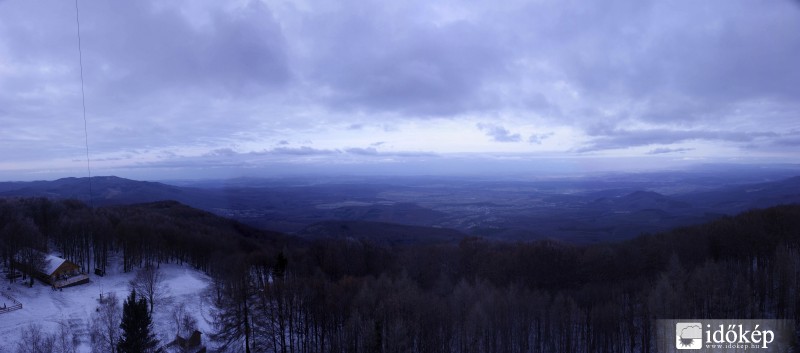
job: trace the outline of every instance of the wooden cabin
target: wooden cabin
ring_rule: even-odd
[[[60,288],[87,283],[88,283],[90,277],[81,271],[80,266],[68,260],[52,255],[47,255],[45,259],[47,264],[39,275],[43,280],[56,288]]]
[[[83,284],[89,282],[89,276],[82,272],[80,266],[63,258],[53,255],[45,255],[45,264],[42,269],[38,270],[33,273],[28,273],[33,277],[37,278],[57,289],[60,288]],[[17,263],[18,268],[25,269],[21,264]]]

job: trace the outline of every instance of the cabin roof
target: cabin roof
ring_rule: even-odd
[[[46,255],[45,259],[47,263],[42,271],[47,275],[53,275],[54,272],[68,260],[52,255]]]

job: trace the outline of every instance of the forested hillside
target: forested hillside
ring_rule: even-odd
[[[498,243],[474,239],[464,240],[457,246],[446,245],[387,249],[376,248],[366,241],[317,244],[290,252],[286,273],[267,286],[258,275],[249,277],[251,292],[241,292],[242,303],[247,298],[254,315],[264,315],[268,322],[256,322],[252,346],[302,351],[383,352],[652,352],[655,344],[654,320],[678,318],[774,318],[797,319],[800,315],[799,279],[800,271],[800,206],[785,206],[748,212],[704,225],[653,235],[646,235],[621,243],[586,246],[566,245],[558,242]]]
[[[10,259],[21,250],[30,248],[44,252],[56,251],[68,259],[80,265],[84,271],[105,270],[110,252],[117,252],[121,255],[125,272],[138,267],[165,262],[188,264],[209,273],[232,255],[268,252],[290,238],[279,233],[260,230],[170,201],[128,206],[113,206],[91,209],[81,202],[72,200],[51,200],[43,198],[0,199],[0,239],[3,260],[9,267],[14,266]]]
[[[653,352],[656,319],[679,318],[784,318],[796,320],[800,315],[800,206],[794,205],[755,210],[702,225],[615,243],[578,245],[556,242],[506,243],[467,238],[457,243],[385,245],[368,239],[347,237],[301,240],[252,228],[172,202],[90,209],[76,201],[52,201],[44,199],[0,199],[0,244],[5,263],[23,247],[57,251],[88,269],[103,267],[110,251],[123,254],[125,271],[150,263],[176,262],[189,264],[209,273],[215,279],[208,294],[214,304],[212,339],[222,352]]]

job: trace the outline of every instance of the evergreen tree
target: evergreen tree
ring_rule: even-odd
[[[158,342],[151,331],[152,319],[149,313],[147,302],[145,298],[136,299],[136,291],[132,290],[130,295],[125,301],[123,305],[123,315],[120,327],[123,331],[122,338],[117,345],[118,349],[118,353],[149,353],[158,352]]]

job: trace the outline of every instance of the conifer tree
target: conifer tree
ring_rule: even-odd
[[[132,290],[130,295],[125,301],[123,305],[123,315],[120,327],[123,330],[122,337],[118,344],[118,353],[151,353],[158,352],[158,342],[151,331],[152,323],[152,319],[149,313],[147,301],[145,298],[140,298],[137,302],[136,291]]]

